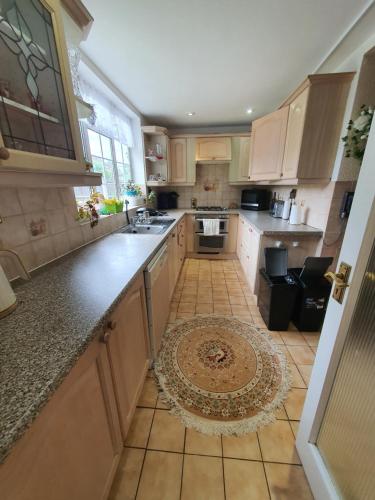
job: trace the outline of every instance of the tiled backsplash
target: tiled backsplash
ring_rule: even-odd
[[[125,213],[118,214],[100,219],[98,224],[92,228],[89,223],[79,223],[76,219],[77,214],[74,193],[72,187],[64,188],[0,188],[0,215],[3,221],[0,225],[0,248],[6,248],[14,250],[19,254],[28,270],[34,269],[118,228],[125,223]],[[9,259],[4,258],[0,262],[10,280],[17,276],[17,271]]]
[[[212,164],[208,165],[197,165],[196,169],[196,183],[193,187],[179,186],[175,186],[167,188],[158,188],[158,190],[175,191],[179,194],[178,203],[178,208],[191,208],[191,198],[196,198],[198,205],[211,205],[229,207],[230,204],[234,203],[239,207],[241,196],[241,187],[229,185],[228,178],[228,174],[229,164]],[[204,185],[210,185],[213,189],[206,191]]]

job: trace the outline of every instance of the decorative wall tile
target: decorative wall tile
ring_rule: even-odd
[[[25,220],[26,227],[30,237],[30,240],[40,239],[46,237],[49,233],[49,225],[47,217],[47,213],[43,211],[39,212],[34,212],[29,214],[25,214],[24,218]]]
[[[64,210],[62,208],[54,210],[49,210],[47,213],[49,228],[51,234],[56,234],[66,230],[67,226],[67,223],[65,214]]]

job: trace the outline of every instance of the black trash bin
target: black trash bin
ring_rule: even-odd
[[[290,274],[293,276],[298,286],[298,291],[292,316],[292,321],[299,331],[320,331],[322,327],[331,290],[331,284],[324,276],[324,274],[332,263],[333,257],[307,257],[303,268],[295,268],[289,269]]]
[[[286,248],[265,248],[265,260],[266,268],[259,271],[260,275],[258,301],[258,305],[261,315],[269,330],[287,330],[291,318],[298,289],[295,279],[288,271],[287,266],[288,254]]]

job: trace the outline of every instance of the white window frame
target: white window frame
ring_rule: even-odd
[[[118,171],[118,163],[116,155],[115,146],[114,142],[116,139],[105,134],[95,128],[95,126],[91,126],[88,124],[81,122],[81,135],[83,146],[84,155],[86,160],[92,163],[92,157],[89,140],[88,134],[88,130],[91,130],[96,133],[109,139],[110,141],[112,160],[114,168],[114,177],[116,194],[116,198],[121,199],[123,195],[123,190],[121,190],[121,186]],[[130,171],[130,179],[133,179],[132,149],[128,145],[120,143],[124,146],[128,147],[128,151]]]

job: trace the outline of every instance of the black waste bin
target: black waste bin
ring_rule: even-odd
[[[334,260],[330,257],[308,257],[303,268],[293,268],[288,270],[296,282],[298,287],[298,291],[292,316],[292,320],[299,331],[320,331],[322,327],[331,290],[331,283],[323,275]]]
[[[266,268],[259,271],[259,284],[258,305],[261,315],[269,330],[287,330],[291,318],[298,289],[295,279],[288,271],[287,266],[287,262],[288,256],[286,248],[265,248],[265,260]]]

